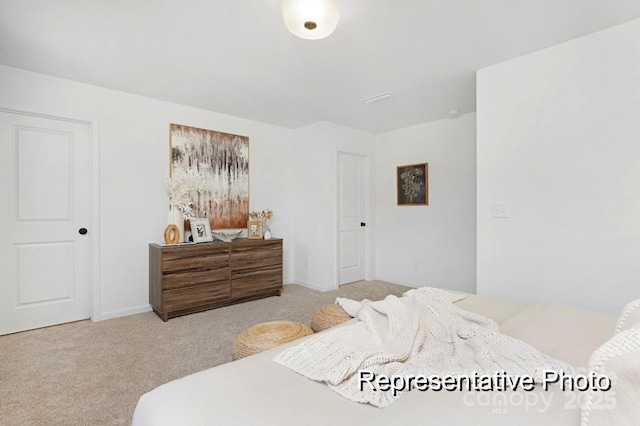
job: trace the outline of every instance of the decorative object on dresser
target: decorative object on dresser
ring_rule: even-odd
[[[262,221],[262,234],[264,237],[264,239],[270,239],[272,236],[270,226],[270,222],[273,217],[273,211],[269,209],[259,211],[251,211],[249,214],[249,219],[255,221]]]
[[[401,166],[397,166],[397,205],[428,205],[428,163],[417,164]]]
[[[199,244],[163,246],[154,243],[149,245],[149,301],[156,314],[165,321],[172,317],[265,297],[280,295],[283,286],[282,271],[282,239],[260,240],[238,239],[231,242],[217,241]]]
[[[187,239],[185,238],[184,223],[185,219],[183,213],[174,205],[170,203],[169,208],[167,215],[167,222],[168,226],[165,230],[165,242],[169,243],[167,240],[166,234],[169,229],[175,230],[175,242],[170,243],[172,244],[184,242]]]
[[[164,234],[164,240],[166,244],[177,244],[180,242],[181,234],[177,225],[173,224],[169,224],[165,229]]]
[[[262,229],[262,221],[256,220],[251,220],[247,222],[247,229],[248,239],[261,239],[263,238]]]
[[[226,242],[230,242],[234,240],[240,236],[245,229],[225,229],[223,230],[212,230],[212,235],[214,239]]]
[[[169,198],[169,208],[166,222],[170,225],[174,225],[179,229],[179,234],[178,242],[188,242],[186,236],[184,227],[185,219],[189,220],[195,218],[194,205],[191,198],[197,198],[197,194],[206,190],[206,183],[202,177],[197,172],[192,170],[186,171],[178,169],[173,172],[166,185]]]
[[[199,218],[195,219],[191,219],[190,222],[191,231],[192,231],[193,242],[197,243],[204,242],[209,242],[213,241],[213,237],[208,219]]]

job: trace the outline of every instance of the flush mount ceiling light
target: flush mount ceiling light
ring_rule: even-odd
[[[324,38],[330,35],[334,30],[337,24],[339,16],[339,9],[338,0],[283,0],[282,5],[282,13],[285,24],[289,31],[296,36],[304,39],[315,40]]]

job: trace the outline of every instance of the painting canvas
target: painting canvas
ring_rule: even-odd
[[[171,174],[196,174],[203,182],[202,189],[194,193],[191,198],[196,217],[208,218],[212,229],[245,228],[247,223],[249,211],[249,137],[202,129],[175,124],[170,124],[170,146]]]
[[[428,205],[428,163],[416,164],[397,167],[397,205]]]

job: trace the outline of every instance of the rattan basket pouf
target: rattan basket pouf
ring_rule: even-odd
[[[272,321],[257,324],[243,331],[236,339],[233,345],[233,360],[235,360],[258,353],[311,334],[314,332],[305,325],[298,322],[286,321]]]
[[[311,328],[314,332],[318,332],[340,324],[353,318],[350,315],[346,313],[340,305],[334,303],[325,306],[316,311],[313,316],[311,322]]]

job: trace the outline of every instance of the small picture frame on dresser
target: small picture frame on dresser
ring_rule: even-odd
[[[261,239],[263,238],[262,229],[262,221],[248,221],[247,224],[247,231],[248,239]]]
[[[197,218],[195,219],[190,219],[190,224],[193,240],[194,243],[209,242],[213,241],[213,238],[210,226],[209,220],[206,218]]]

